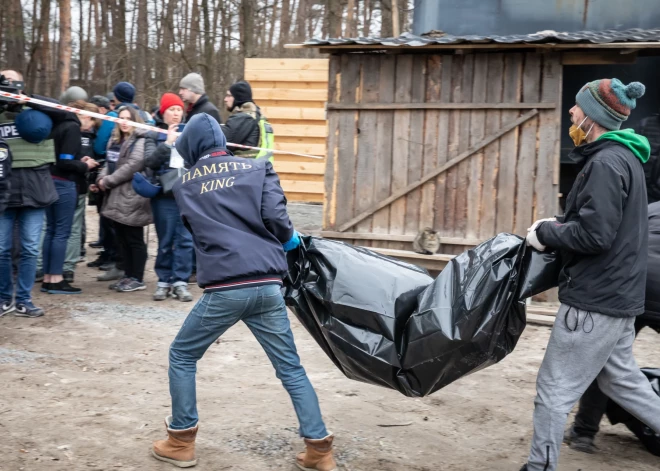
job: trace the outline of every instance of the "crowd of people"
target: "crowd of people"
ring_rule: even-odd
[[[39,99],[159,128],[162,132],[144,130],[124,122],[120,124],[28,102],[5,99],[0,103],[0,124],[3,128],[0,150],[9,154],[11,164],[0,178],[8,189],[0,202],[0,270],[0,316],[10,313],[25,317],[40,317],[45,311],[33,303],[31,293],[35,283],[40,283],[41,292],[57,295],[79,294],[82,290],[74,285],[76,266],[86,260],[86,206],[95,206],[99,216],[98,239],[89,243],[90,248],[101,249],[97,258],[88,262],[87,266],[100,269],[97,281],[110,282],[109,288],[120,293],[146,290],[144,275],[148,256],[144,228],[153,223],[158,237],[158,249],[154,268],[158,278],[152,298],[157,301],[173,298],[186,303],[194,299],[187,285],[196,281],[196,260],[191,234],[183,223],[169,184],[184,165],[174,146],[175,139],[194,115],[205,113],[222,125],[220,112],[206,94],[202,75],[192,72],[181,79],[178,93],[164,93],[150,114],[135,103],[136,89],[131,83],[119,81],[107,95],[89,96],[84,89],[74,86],[66,90],[58,100],[36,95],[29,95]],[[229,98],[236,89],[237,103],[227,107],[234,143],[273,148],[272,130],[253,100],[250,84],[240,81],[227,92]],[[22,74],[17,70],[0,71],[4,83],[24,95]],[[264,122],[269,129],[261,138],[260,133]],[[262,157],[263,153],[254,152],[243,157]],[[157,190],[151,194],[145,187]]]

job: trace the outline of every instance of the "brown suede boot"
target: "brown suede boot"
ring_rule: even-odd
[[[198,463],[195,457],[195,440],[198,429],[198,426],[183,430],[174,430],[169,428],[173,416],[169,416],[165,419],[165,423],[168,435],[167,439],[154,442],[152,452],[153,455],[156,459],[167,462],[181,468],[185,468],[194,466]]]
[[[306,451],[301,453],[297,457],[296,465],[302,470],[307,471],[337,471],[337,465],[333,457],[333,442],[334,436],[331,434],[324,438],[315,440],[309,439],[305,439]]]

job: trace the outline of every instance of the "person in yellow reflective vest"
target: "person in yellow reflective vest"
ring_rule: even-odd
[[[260,147],[264,149],[259,151],[232,146],[227,146],[235,155],[248,158],[267,159],[273,163],[274,133],[271,125],[253,100],[251,87],[247,81],[241,81],[232,85],[227,92],[224,101],[226,107],[231,114],[223,128],[227,141],[232,143],[255,147]]]

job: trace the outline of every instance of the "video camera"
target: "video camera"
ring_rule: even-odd
[[[24,82],[20,81],[9,81],[4,75],[0,75],[0,91],[5,91],[10,93],[19,94],[23,91],[24,87]],[[10,98],[0,97],[0,112],[3,112],[10,105],[16,103],[16,100]]]

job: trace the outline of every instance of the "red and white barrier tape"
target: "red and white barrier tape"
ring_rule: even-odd
[[[18,101],[29,102],[48,107],[90,117],[102,120],[109,121],[119,124],[127,124],[134,127],[165,134],[169,131],[154,126],[118,118],[67,106],[60,104],[34,98],[24,95],[15,94],[4,91],[0,91],[0,97],[5,97],[14,99]],[[322,156],[291,152],[284,150],[267,149],[263,148],[243,145],[231,143],[227,143],[228,146],[251,150],[263,150],[271,152],[274,154],[284,154],[323,160]]]

